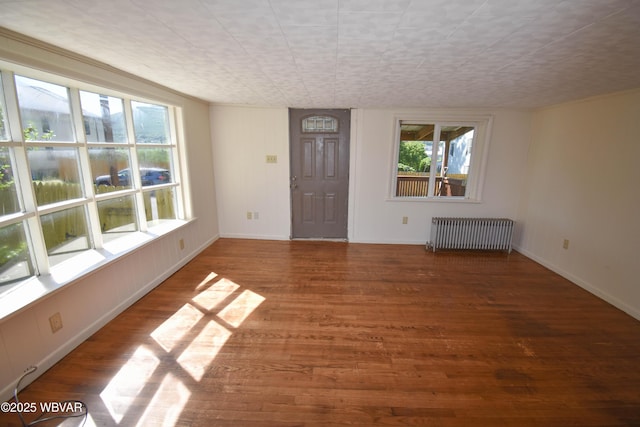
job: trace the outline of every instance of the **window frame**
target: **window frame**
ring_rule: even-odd
[[[486,172],[493,120],[493,115],[487,114],[423,114],[419,115],[403,114],[394,115],[394,129],[391,159],[391,176],[387,199],[391,201],[414,202],[429,202],[478,203],[482,202],[482,195]],[[441,127],[450,126],[471,126],[475,128],[470,157],[471,157],[467,181],[465,196],[450,196],[434,195],[428,191],[426,196],[400,196],[396,195],[401,137],[401,128],[403,124],[425,125],[430,124]],[[437,176],[437,167],[433,167],[429,178]],[[431,164],[437,166],[437,157],[435,162]],[[430,185],[429,190],[434,187]]]
[[[26,242],[33,271],[30,276],[1,283],[5,289],[0,289],[0,301],[4,307],[0,311],[0,319],[38,300],[49,292],[67,284],[75,278],[88,273],[120,256],[143,245],[185,224],[192,219],[186,216],[191,212],[182,178],[185,166],[181,160],[184,141],[181,106],[164,101],[83,82],[48,72],[0,60],[0,83],[3,87],[2,105],[7,139],[0,140],[0,148],[6,148],[12,161],[12,173],[18,194],[19,211],[12,214],[0,215],[0,224],[2,228],[21,223],[26,235]],[[156,148],[158,144],[139,144],[135,141],[131,109],[132,101],[161,106],[167,109],[168,129],[166,143],[161,144],[161,148],[168,150],[171,182],[142,186],[139,174],[133,174],[134,185],[128,189],[100,194],[94,186],[89,149],[107,146],[115,146],[129,150],[132,160],[131,169],[138,170],[136,147]],[[26,141],[23,135],[19,102],[15,79],[17,75],[63,86],[68,90],[73,134],[75,141]],[[79,179],[83,191],[80,197],[38,206],[35,196],[28,157],[28,148],[45,146],[76,149]],[[63,262],[65,269],[49,262],[52,255],[48,253],[40,221],[41,217],[75,207],[82,207],[86,219],[89,248],[78,252],[72,263]],[[84,91],[121,98],[126,112],[125,131],[128,135],[128,141],[124,143],[87,142],[80,96],[80,91]],[[99,219],[98,203],[120,197],[131,197],[136,208],[137,231],[129,231],[120,238],[108,242],[104,241]],[[166,189],[171,189],[174,217],[155,224],[147,223],[143,194]],[[71,274],[63,269],[76,271]]]

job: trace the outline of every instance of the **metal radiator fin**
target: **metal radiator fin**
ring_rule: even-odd
[[[427,243],[427,249],[432,249],[434,252],[438,249],[496,250],[511,252],[511,245],[514,221],[507,218],[465,218],[443,217],[433,217],[431,231],[431,241]]]

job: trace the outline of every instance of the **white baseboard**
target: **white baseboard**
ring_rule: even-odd
[[[556,273],[587,291],[617,308],[638,320],[640,320],[640,309],[630,306],[618,298],[595,286],[591,283],[564,270],[551,262],[532,253],[518,246],[514,246],[513,249],[534,261]]]
[[[219,236],[222,238],[241,239],[269,240],[282,241],[286,240],[290,240],[289,236],[277,235],[256,235],[252,234],[230,233],[223,233]]]
[[[21,384],[21,389],[31,383],[100,329],[152,290],[185,265],[206,248],[218,240],[218,236],[214,236],[164,271],[150,282],[141,287],[137,292],[119,304],[72,337],[36,364],[37,370],[25,378]],[[0,401],[5,401],[13,397],[15,386],[20,377],[17,377],[13,382],[0,390]]]
[[[348,240],[352,243],[369,244],[385,244],[406,245],[419,245],[426,246],[426,240],[379,240],[357,239]]]

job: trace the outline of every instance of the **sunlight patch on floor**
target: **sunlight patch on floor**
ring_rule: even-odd
[[[172,314],[151,332],[150,336],[158,345],[155,353],[141,345],[110,382],[100,395],[116,424],[132,422],[134,407],[145,410],[136,424],[140,426],[153,425],[173,427],[180,421],[180,416],[191,396],[187,374],[197,382],[201,380],[233,333],[266,299],[262,296],[247,289],[240,292],[241,286],[226,278],[219,278],[218,274],[211,272],[194,288],[199,293]],[[163,379],[158,385],[158,375],[166,374]],[[180,355],[175,359],[172,353],[180,351]]]
[[[191,394],[187,387],[178,379],[173,374],[168,373],[164,378],[157,391],[146,408],[137,425],[142,427],[147,426],[156,426],[171,427],[175,426]]]
[[[231,335],[231,332],[214,321],[210,321],[177,359],[177,361],[196,381],[200,381],[206,370]]]
[[[145,386],[160,362],[158,358],[148,349],[141,345],[109,383],[100,395],[106,407],[115,421],[119,423],[127,412],[136,399],[138,395]]]
[[[196,297],[193,298],[193,301],[208,311],[212,310],[240,287],[239,285],[227,279],[223,278],[208,288],[199,293]]]
[[[205,279],[196,286],[195,290],[198,291],[207,286],[212,280],[218,276],[218,274],[214,272],[210,272]]]
[[[202,312],[188,303],[187,303],[151,333],[151,337],[167,352],[171,352],[175,345],[179,343],[187,332],[188,332],[205,316]]]
[[[244,321],[265,299],[265,298],[249,290],[244,290],[238,297],[218,313],[218,316],[226,322],[236,328],[240,326]]]

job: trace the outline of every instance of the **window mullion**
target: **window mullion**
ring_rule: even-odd
[[[14,74],[11,72],[2,70],[4,71],[0,74],[4,91],[7,113],[5,122],[8,128],[8,136],[11,141],[23,141],[22,127],[20,119],[20,116],[14,79]]]
[[[28,214],[33,214],[26,219],[27,227],[28,244],[30,247],[34,265],[38,274],[47,274],[51,271],[43,232],[40,223],[40,215],[38,211],[34,189],[30,174],[30,169],[25,147],[14,147],[14,159],[16,166],[16,170],[14,176],[16,179],[16,185],[19,187],[24,211]]]
[[[40,217],[36,213],[36,215],[27,219],[27,233],[29,237],[30,246],[37,274],[49,274],[51,267],[45,242],[44,235],[40,222]]]
[[[401,138],[401,132],[403,121],[401,120],[396,120],[395,139],[395,144],[396,144],[394,152],[395,154],[392,158],[392,162],[393,162],[391,167],[393,180],[391,185],[390,190],[391,197],[398,197],[397,190],[398,192],[398,168],[400,151],[400,147],[402,143]]]
[[[32,184],[29,164],[23,134],[14,76],[12,72],[5,71],[1,73],[7,112],[6,116],[10,139],[15,142],[20,142],[20,145],[13,148],[15,166],[14,177],[19,193],[19,198],[23,211],[27,214],[26,223],[27,243],[31,250],[32,261],[37,274],[49,274],[50,268],[44,237],[40,226],[40,222],[35,195]]]
[[[432,149],[431,164],[429,176],[429,184],[428,188],[427,197],[434,197],[436,185],[438,164],[438,156],[440,143],[441,125],[437,123],[435,125],[433,138]]]
[[[86,134],[84,130],[84,117],[81,104],[79,90],[76,88],[70,88],[70,100],[75,132],[75,138],[78,144],[80,169],[83,189],[85,197],[89,200],[87,207],[88,225],[90,238],[95,248],[103,248],[103,242],[99,216],[96,201],[88,151]]]
[[[172,171],[183,170],[179,151],[177,150],[177,146],[179,135],[182,135],[183,130],[177,110],[175,107],[170,107],[169,110],[170,114],[169,115],[171,135],[171,169]],[[180,175],[174,173],[173,179],[174,183],[179,184],[175,186],[175,199],[174,204],[177,209],[177,218],[183,218],[187,216],[185,211],[187,208],[187,204],[182,191],[184,183],[183,183]],[[179,203],[175,203],[179,200]]]
[[[471,194],[476,198],[481,198],[481,187],[480,183],[484,182],[485,168],[485,164],[480,160],[487,158],[489,145],[487,140],[490,133],[490,129],[492,122],[491,118],[486,121],[474,124],[475,128],[472,144],[471,161],[469,167],[468,175],[476,177],[468,182],[465,198],[469,198]],[[480,144],[480,141],[484,141],[484,144]]]
[[[136,191],[134,199],[136,206],[136,213],[140,231],[146,232],[148,229],[145,212],[144,199],[142,191],[142,185],[140,173],[134,173],[134,171],[139,171],[140,165],[139,165],[133,118],[133,112],[130,99],[126,99],[124,104],[126,128],[127,132],[127,139],[131,146],[130,154],[131,180]]]

